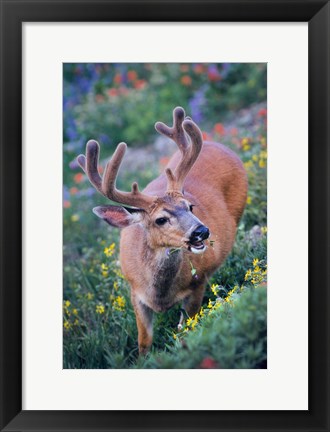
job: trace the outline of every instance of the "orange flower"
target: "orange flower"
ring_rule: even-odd
[[[63,205],[64,208],[70,208],[71,206],[71,202],[67,200],[64,200]]]
[[[134,85],[135,89],[141,90],[141,89],[145,88],[146,84],[147,84],[145,80],[140,79],[140,80],[135,81]]]
[[[214,131],[218,134],[220,135],[224,135],[225,134],[225,130],[224,126],[220,123],[216,123],[214,127]]]
[[[78,188],[76,187],[71,187],[70,190],[70,194],[73,195],[74,195],[78,192]]]
[[[200,74],[202,74],[204,71],[204,66],[201,64],[196,64],[194,67],[194,69],[195,73]]]
[[[77,183],[77,184],[82,182],[84,178],[84,175],[82,173],[78,173],[74,175],[74,182]]]
[[[190,86],[192,84],[192,80],[190,76],[188,75],[183,75],[181,78],[181,83],[186,86]]]
[[[202,132],[202,137],[204,141],[210,141],[212,139],[210,135],[211,134],[209,134],[206,132]]]
[[[118,90],[115,88],[109,88],[107,92],[110,97],[114,97],[118,96]]]
[[[267,115],[267,109],[265,108],[261,109],[260,109],[258,113],[258,116],[262,117]]]
[[[115,84],[121,84],[122,82],[122,75],[119,73],[117,73],[114,77],[114,79],[113,80]]]
[[[135,81],[137,79],[137,75],[136,71],[132,70],[129,70],[127,73],[127,79],[130,81]]]

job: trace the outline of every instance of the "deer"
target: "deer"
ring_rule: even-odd
[[[138,347],[140,355],[146,355],[151,348],[153,337],[153,315],[168,310],[178,303],[190,318],[200,311],[208,279],[221,265],[233,247],[239,221],[243,213],[247,197],[247,176],[243,165],[236,153],[220,143],[203,140],[201,131],[192,119],[186,115],[183,107],[176,107],[173,111],[173,126],[168,126],[160,121],[155,124],[156,131],[174,141],[178,148],[161,174],[140,191],[137,182],[133,183],[130,192],[118,190],[116,186],[117,175],[128,145],[122,142],[118,145],[112,157],[107,163],[102,178],[99,173],[99,159],[100,147],[97,141],[91,139],[86,146],[86,155],[79,155],[77,161],[96,190],[118,205],[106,205],[93,208],[93,212],[111,226],[121,228],[120,245],[120,263],[122,272],[131,289],[131,299],[135,314],[138,333]],[[180,324],[183,320],[181,311]]]

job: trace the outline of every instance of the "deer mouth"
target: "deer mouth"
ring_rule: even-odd
[[[198,240],[200,241],[192,241],[188,242],[188,250],[196,254],[200,254],[204,252],[206,249],[206,245],[205,245],[203,240]]]

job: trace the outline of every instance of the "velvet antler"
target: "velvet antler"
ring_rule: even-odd
[[[116,150],[111,159],[107,164],[104,173],[103,178],[101,178],[98,171],[100,146],[95,140],[89,140],[86,146],[86,158],[83,154],[78,156],[77,160],[82,169],[84,170],[93,186],[103,195],[111,200],[121,204],[123,204],[144,209],[148,208],[154,201],[155,197],[144,194],[139,191],[137,182],[133,182],[131,192],[127,192],[119,191],[116,187],[116,180],[118,172],[126,151],[127,147],[125,143],[121,143],[117,146]]]

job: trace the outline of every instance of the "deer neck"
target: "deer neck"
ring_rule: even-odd
[[[148,247],[145,258],[151,267],[151,278],[149,286],[150,293],[154,299],[154,302],[165,308],[171,304],[179,289],[180,284],[177,283],[180,275],[183,262],[183,254],[181,250],[173,251],[163,248],[155,250]]]

